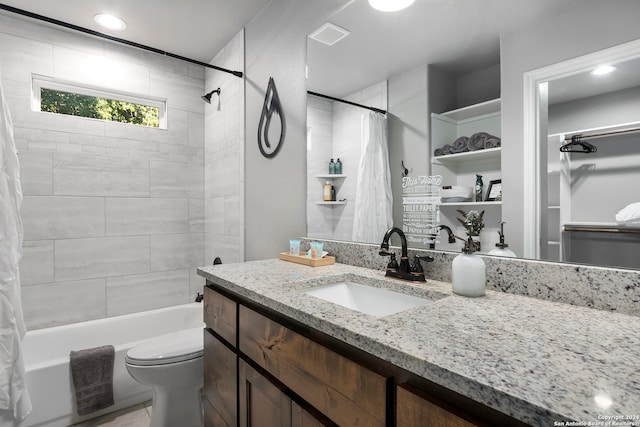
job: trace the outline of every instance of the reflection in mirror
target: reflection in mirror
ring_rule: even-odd
[[[434,156],[435,150],[453,142],[460,136],[469,136],[477,132],[487,132],[500,138],[506,127],[511,133],[523,124],[504,123],[504,93],[510,94],[510,112],[521,111],[522,104],[514,105],[515,92],[522,93],[522,75],[502,75],[503,63],[533,57],[531,69],[574,56],[561,45],[557,51],[536,50],[533,39],[526,39],[560,13],[569,17],[578,7],[585,16],[597,15],[599,6],[576,1],[499,1],[489,4],[479,0],[471,10],[466,4],[448,4],[446,10],[431,2],[417,2],[405,11],[389,15],[372,13],[365,2],[352,1],[328,20],[351,33],[333,46],[323,45],[314,40],[307,39],[308,90],[362,102],[370,88],[383,84],[386,90],[383,108],[388,110],[389,158],[392,181],[394,226],[402,225],[402,178],[405,171],[413,176],[442,174],[444,186],[474,188],[476,174],[481,174],[484,183],[483,204],[442,206],[439,219],[458,235],[464,235],[464,228],[458,223],[459,211],[485,210],[485,226],[480,236],[482,252],[488,252],[498,243],[500,226],[506,214],[524,217],[525,224],[505,224],[506,241],[517,255],[543,259],[617,266],[622,264],[603,260],[597,249],[589,250],[593,259],[585,259],[576,250],[582,244],[559,238],[565,223],[587,221],[568,216],[570,211],[558,206],[568,204],[574,213],[590,210],[560,198],[571,188],[561,187],[559,170],[562,161],[557,148],[546,142],[534,155],[525,150],[524,159],[505,156],[505,150],[486,151],[477,157],[462,152],[461,159]],[[322,194],[323,181],[317,175],[328,168],[329,158],[343,156],[336,140],[320,149],[322,134],[311,116],[313,111],[334,109],[309,97],[309,148],[329,150],[319,159],[309,157],[308,194],[308,236],[353,241],[347,226],[353,222],[353,193],[347,191],[357,168],[353,160],[344,163],[346,176],[337,186],[339,199],[347,198],[347,205],[332,207],[331,215],[319,216],[318,206],[311,206]],[[572,102],[558,91],[571,88],[570,80],[552,81],[560,77],[578,77],[575,71],[548,79],[549,113],[549,136],[596,129],[614,124],[580,124],[578,120],[560,125],[569,115],[561,106]],[[504,175],[505,165],[526,164],[531,156],[544,160],[545,184],[540,186],[540,201],[549,212],[538,215],[539,207],[526,188],[527,174],[519,167],[516,176]],[[584,177],[603,175],[604,163],[595,171],[574,161],[573,193],[586,192],[593,204],[594,195],[605,188],[620,188],[624,183],[599,183],[599,189],[585,191]],[[504,199],[486,203],[487,189],[493,182],[499,189],[506,183]],[[502,57],[501,40],[525,46],[530,43],[530,52],[507,50],[512,56]],[[443,230],[434,248],[459,251],[463,243],[450,244]],[[599,45],[584,38],[575,48],[581,52],[594,52]],[[534,250],[530,250],[529,226],[538,223]],[[520,144],[528,137],[519,132],[517,140],[504,141],[502,146]],[[477,126],[476,119],[491,118],[492,114],[496,123]],[[540,126],[547,128],[546,115],[540,114]],[[595,95],[583,93],[574,96],[573,101]],[[627,182],[635,177],[632,166],[628,168]],[[612,9],[608,20],[615,21],[617,12]],[[509,156],[523,154],[520,148]],[[412,248],[430,247],[413,243]],[[532,214],[536,221],[526,222]],[[514,196],[514,188],[523,193]],[[640,121],[640,116],[627,122]],[[518,183],[524,182],[526,192]],[[475,25],[490,22],[495,25]],[[512,84],[503,88],[504,81]],[[360,126],[357,118],[353,127]]]
[[[591,70],[545,82],[548,100],[548,146],[541,147],[540,154],[546,154],[546,173],[541,173],[541,204],[540,221],[541,227],[540,256],[544,259],[640,269],[640,186],[636,185],[640,177],[640,68],[640,58],[616,63],[608,74],[598,74]]]
[[[353,240],[371,243],[379,243],[386,230],[394,223],[391,217],[391,192],[387,185],[390,181],[389,176],[383,179],[388,171],[388,154],[369,150],[370,156],[364,148],[369,142],[380,141],[381,145],[387,146],[386,126],[374,130],[375,134],[369,132],[369,123],[384,124],[384,116],[380,113],[356,106],[308,94],[307,108],[307,232],[310,237],[340,240]],[[354,93],[346,99],[351,102],[384,110],[387,103],[387,92],[386,81]],[[325,186],[333,187],[334,200],[325,200],[324,193]],[[364,170],[359,165],[366,160],[371,167]],[[339,175],[334,168],[339,160],[341,167]],[[386,158],[386,164],[376,164],[378,160],[382,162]],[[356,197],[366,192],[368,197]]]

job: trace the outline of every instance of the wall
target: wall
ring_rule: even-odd
[[[203,224],[203,106],[200,98],[204,89],[204,71],[202,67],[87,37],[0,15],[0,59],[2,66],[2,82],[10,107],[22,170],[24,238],[24,256],[21,264],[23,305],[28,329],[99,318],[188,302],[203,283],[195,274],[195,267],[203,264],[204,243]],[[164,130],[30,111],[31,73],[114,90],[168,99],[168,129]]]
[[[288,239],[306,234],[306,86],[304,79],[306,58],[306,35],[323,23],[330,14],[343,4],[343,0],[331,0],[320,2],[309,0],[295,1],[275,0],[247,26],[245,32],[246,51],[245,56],[246,71],[245,164],[245,260],[252,260],[276,257],[279,252],[288,250]],[[286,136],[279,154],[271,159],[264,158],[257,148],[257,131],[269,77],[273,77],[282,103],[286,120]]]
[[[389,153],[391,174],[391,185],[394,196],[393,213],[394,225],[401,227],[403,223],[402,189],[403,165],[407,168],[410,176],[428,175],[430,171],[429,156],[430,149],[429,126],[427,104],[427,66],[425,65],[393,77],[389,79],[388,110]]]
[[[204,175],[204,229],[205,235],[204,264],[211,264],[216,257],[220,257],[223,263],[244,261],[244,81],[234,75],[206,68],[205,77],[206,92],[221,88],[220,98],[216,94],[212,98],[212,105],[205,104],[204,115],[204,140],[205,152]],[[242,71],[244,67],[244,31],[240,31],[210,63],[227,69]],[[220,99],[221,111],[216,110]]]
[[[524,201],[523,197],[524,179],[522,172],[524,168],[524,156],[522,143],[523,127],[523,73],[640,38],[640,28],[637,24],[637,18],[640,14],[640,2],[633,0],[617,0],[613,8],[611,3],[594,0],[584,0],[579,7],[566,10],[560,10],[535,25],[501,36],[502,137],[503,144],[502,157],[503,179],[503,220],[506,221],[505,234],[510,238],[510,247],[517,253],[522,253],[523,245],[524,215]],[[574,22],[593,22],[587,32],[570,30],[567,24]]]

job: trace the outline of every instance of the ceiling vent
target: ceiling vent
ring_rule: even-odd
[[[349,31],[330,23],[325,23],[311,34],[308,36],[312,39],[322,43],[330,46],[333,45],[344,38],[350,34],[350,31]]]

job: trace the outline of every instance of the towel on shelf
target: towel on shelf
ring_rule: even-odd
[[[440,156],[444,154],[442,148],[436,148],[434,151],[434,156]]]
[[[113,389],[113,373],[115,354],[115,348],[111,345],[107,345],[88,349],[70,352],[70,365],[72,380],[75,390],[77,409],[78,415],[86,415],[114,404]]]
[[[454,153],[460,153],[468,151],[468,142],[469,138],[465,136],[458,137],[451,145]]]
[[[615,217],[616,221],[619,225],[634,227],[640,227],[640,202],[636,202],[628,205],[616,213]]]
[[[501,146],[501,140],[499,137],[491,136],[485,140],[485,144],[484,147],[485,149],[496,148]]]
[[[442,148],[442,153],[445,155],[454,154],[453,147],[449,144],[445,144]]]
[[[468,140],[468,144],[467,144],[469,151],[474,151],[486,148],[485,147],[485,142],[491,135],[485,132],[479,132],[472,135]]]

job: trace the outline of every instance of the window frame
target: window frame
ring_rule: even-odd
[[[42,112],[41,105],[41,89],[45,89],[65,92],[99,98],[103,98],[146,106],[158,108],[158,127],[154,127],[88,117],[68,115],[70,117],[131,125],[152,129],[167,130],[167,102],[166,98],[151,97],[128,93],[115,91],[108,89],[89,86],[38,75],[32,75],[32,101],[31,103],[32,111]],[[57,113],[48,113],[51,114],[59,114]]]

